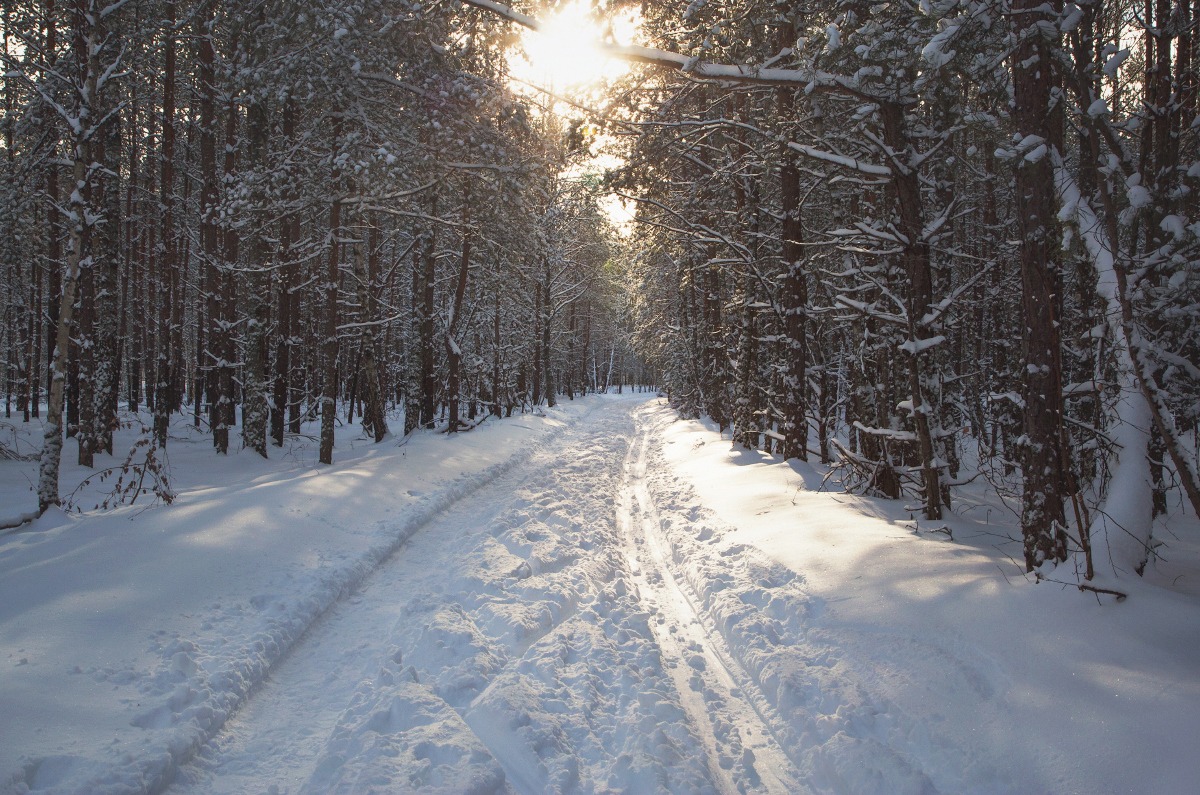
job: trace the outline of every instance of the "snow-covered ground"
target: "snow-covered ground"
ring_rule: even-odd
[[[678,421],[662,401],[627,395],[591,397],[454,436],[426,433],[373,445],[341,428],[334,467],[317,467],[314,443],[299,436],[268,462],[245,452],[220,459],[181,422],[169,447],[177,503],[47,516],[25,530],[0,536],[0,791],[228,793],[508,792],[1185,793],[1200,783],[1200,528],[1192,518],[1156,530],[1169,543],[1147,577],[1104,581],[1130,593],[1123,602],[1022,576],[1011,516],[999,503],[960,499],[944,533],[916,525],[903,504],[822,491],[819,468],[737,450],[702,423]],[[33,462],[0,462],[0,518],[30,510]],[[86,508],[102,500],[113,479],[83,487],[75,501]],[[85,476],[68,466],[63,483]]]

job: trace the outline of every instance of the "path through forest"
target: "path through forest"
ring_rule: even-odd
[[[608,401],[538,450],[522,464],[433,517],[356,591],[328,613],[289,654],[245,706],[178,776],[177,793],[404,791],[419,783],[451,792],[667,789],[694,792],[800,792],[800,777],[777,738],[774,707],[734,658],[674,565],[646,479],[647,457],[657,443],[638,402]]]
[[[742,449],[702,422],[680,420],[663,400],[595,395],[451,436],[426,432],[376,445],[343,428],[340,464],[322,469],[303,439],[276,460],[247,455],[214,462],[207,441],[175,428],[171,450],[181,496],[169,507],[54,516],[0,543],[0,793],[306,794],[391,792],[492,793],[864,793],[1183,792],[1200,776],[1195,581],[1200,554],[1163,562],[1128,587],[1129,599],[1102,603],[1071,588],[1022,578],[995,505],[961,500],[943,528],[916,523],[907,504],[826,490],[823,469]]]

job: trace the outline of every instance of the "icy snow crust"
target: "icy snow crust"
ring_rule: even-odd
[[[991,543],[964,543],[912,530],[902,504],[821,492],[816,469],[734,449],[702,423],[678,421],[662,402],[604,396],[451,436],[419,433],[403,446],[339,439],[340,465],[316,469],[303,449],[272,463],[237,455],[185,485],[174,508],[45,519],[31,530],[0,538],[0,791],[81,793],[660,792],[887,793],[1184,792],[1200,778],[1193,742],[1200,730],[1200,638],[1194,568],[1177,567],[1130,583],[1131,600],[1102,608],[1076,592],[1027,581]],[[997,529],[961,504],[951,526],[957,540]]]

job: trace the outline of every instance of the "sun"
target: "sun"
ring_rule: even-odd
[[[628,63],[605,55],[599,44],[607,38],[620,43],[629,43],[638,25],[634,15],[616,17],[610,20],[600,20],[593,15],[586,1],[570,0],[553,13],[540,17],[540,31],[524,31],[519,49],[510,57],[510,74],[514,79],[553,91],[576,91],[597,83],[619,77],[629,70]]]

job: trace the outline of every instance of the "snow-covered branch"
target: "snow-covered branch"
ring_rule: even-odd
[[[875,176],[888,177],[892,176],[892,171],[889,167],[865,162],[853,158],[816,149],[812,147],[793,142],[789,142],[787,147],[807,157],[836,164],[840,166],[854,170],[867,175]]]
[[[600,41],[594,45],[606,55],[631,62],[666,68],[682,72],[697,78],[716,80],[730,83],[790,87],[812,92],[821,91],[835,91],[863,98],[867,98],[855,79],[817,70],[802,70],[774,68],[748,64],[717,64],[665,50],[637,45],[626,45]],[[520,13],[507,6],[487,0],[459,0],[463,3],[492,13],[534,31],[541,30],[541,24],[536,18]]]

